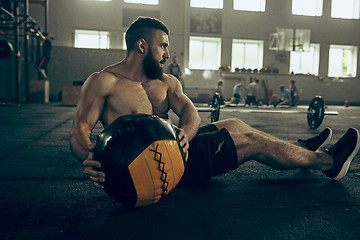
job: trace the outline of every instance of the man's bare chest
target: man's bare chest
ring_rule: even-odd
[[[123,84],[117,86],[113,88],[107,100],[110,105],[114,108],[122,110],[135,112],[153,114],[157,112],[165,111],[168,107],[167,94],[166,88],[160,84]]]

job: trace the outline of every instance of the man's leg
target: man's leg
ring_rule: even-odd
[[[261,135],[266,136],[270,138],[276,139],[278,139],[271,135],[254,128],[242,121],[238,119],[232,118],[234,119],[229,119],[223,120],[213,123],[214,124],[219,128],[217,129],[225,128],[231,133],[232,133],[255,132]],[[292,144],[306,148],[309,150],[315,151],[327,144],[328,144],[330,140],[332,135],[332,131],[330,128],[326,128],[321,134],[320,132],[320,139],[313,139],[315,138],[309,139],[310,143],[305,142],[308,140],[302,140],[300,139],[296,142],[292,142]]]
[[[336,168],[334,178],[339,179],[345,175],[352,159],[356,154],[359,148],[359,132],[355,129],[349,129],[345,135],[333,146],[331,152],[315,152],[307,150],[294,144],[289,143],[253,128],[237,119],[231,119],[214,123],[219,128],[225,128],[229,131],[237,149],[238,161],[239,165],[251,160],[255,160],[259,162],[270,166],[277,169],[310,168],[320,170],[325,172]]]

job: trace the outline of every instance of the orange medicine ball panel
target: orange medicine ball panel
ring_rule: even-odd
[[[146,148],[128,167],[137,193],[137,201],[135,205],[137,207],[156,203],[176,186],[180,180],[184,172],[184,164],[177,140],[161,140],[153,143]]]

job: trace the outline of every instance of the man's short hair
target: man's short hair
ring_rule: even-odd
[[[129,54],[135,47],[138,40],[143,38],[144,39],[151,44],[153,36],[153,30],[161,30],[167,34],[169,34],[169,31],[165,24],[159,20],[154,18],[148,17],[139,17],[131,24],[126,33],[125,38],[126,43],[127,47],[127,53]]]

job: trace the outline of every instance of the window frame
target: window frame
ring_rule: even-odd
[[[292,15],[308,16],[319,17],[323,15],[323,0],[316,0],[316,4],[314,0],[306,0],[309,2],[304,3],[304,0],[292,0]],[[315,13],[313,14],[307,13],[305,9],[297,10],[296,8],[294,11],[294,6],[301,5],[299,4],[308,5],[311,1],[314,5],[314,9],[313,9]]]
[[[98,49],[110,49],[110,32],[107,31],[93,30],[75,29],[74,34],[74,47],[77,48]],[[96,47],[92,47],[86,46],[83,44],[79,43],[79,35],[97,36],[98,38],[98,46]],[[101,46],[101,38],[105,36],[106,38],[106,46],[104,47]]]
[[[218,7],[212,6],[206,6],[206,1],[207,1],[209,0],[190,0],[190,7],[193,8],[201,8],[218,9],[223,9],[223,4],[224,6],[223,2],[225,1],[221,0],[214,0],[219,2],[216,4],[220,5]],[[197,3],[195,3],[195,1],[199,2]],[[202,3],[201,5],[200,3],[201,1]]]
[[[313,50],[314,55],[312,57],[313,60],[312,65],[314,66],[312,70],[312,72],[308,72],[304,71],[304,67],[305,68],[302,64],[302,60],[306,57],[303,55],[303,53],[309,53],[307,52],[298,52],[292,51],[290,52],[290,56],[289,73],[293,72],[296,74],[312,74],[317,75],[319,74],[320,60],[320,44],[318,43],[311,43],[310,46],[310,52],[312,48]],[[292,68],[293,64],[292,63],[292,58],[295,57],[293,54],[301,54],[299,57],[300,57],[300,64],[299,62],[300,67],[300,71],[294,71],[296,70]]]
[[[212,37],[194,36],[190,36],[189,39],[189,48],[188,55],[189,53],[188,65],[189,70],[190,69],[203,70],[218,70],[221,64],[221,45],[222,39],[219,37]],[[217,50],[216,52],[217,56],[216,63],[211,67],[205,66],[208,65],[204,62],[205,56],[204,58],[204,53],[208,53],[210,51],[204,51],[205,46],[204,42],[207,42],[205,41],[212,42],[216,42],[217,44]],[[195,64],[192,64],[192,60],[191,47],[191,41],[193,40],[198,41],[202,41],[202,46],[201,67],[196,67]]]
[[[148,0],[124,0],[124,3],[135,4],[151,5],[159,5],[159,0],[149,0],[151,1],[155,1],[158,3],[151,3],[146,1]]]
[[[242,11],[259,12],[265,12],[266,10],[266,0],[257,0],[259,5],[260,5],[260,9],[258,9],[256,10],[244,7],[241,7],[242,3],[243,5],[242,1],[251,2],[255,3],[254,2],[255,0],[247,1],[249,0],[233,0],[233,10],[238,11]],[[236,6],[238,5],[239,7]]]
[[[339,15],[335,15],[334,11],[339,9],[339,6],[343,7],[347,5],[344,4],[344,0],[340,0],[342,1],[336,0],[331,0],[331,18],[346,19],[360,19],[360,0],[345,0],[348,1],[353,1],[351,8],[350,6],[349,8],[353,10],[352,15],[351,17],[343,15],[344,16]],[[340,1],[338,2],[336,1]]]
[[[246,64],[246,44],[257,44],[258,46],[257,65],[256,69],[260,69],[263,67],[264,55],[264,41],[262,40],[239,39],[238,39],[232,39],[232,43],[231,58],[231,70],[235,72],[235,68],[255,69],[256,68],[250,67],[249,68],[249,64]],[[244,53],[245,53],[243,57],[244,65],[242,66],[235,66],[234,59],[234,44],[244,44]]]
[[[358,48],[357,46],[349,45],[343,45],[331,44],[329,47],[328,69],[328,76],[331,77],[342,77],[342,78],[346,77],[350,78],[355,77],[357,76],[358,52]],[[342,70],[342,74],[339,75],[335,73],[335,75],[332,65],[333,59],[331,55],[331,50],[334,49],[340,49],[343,51],[342,54],[342,67],[341,65]],[[350,66],[349,67],[351,72],[349,74],[349,69],[346,74],[343,74],[344,68],[344,50],[349,50],[351,53],[351,59],[349,59]],[[337,57],[334,58],[337,59]]]

